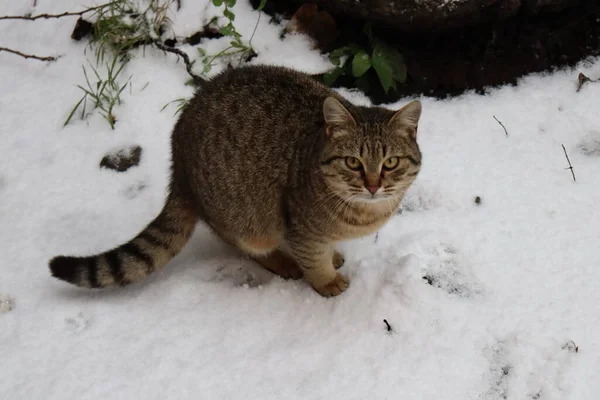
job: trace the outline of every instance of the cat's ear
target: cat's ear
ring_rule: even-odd
[[[389,122],[389,126],[395,131],[408,133],[412,139],[416,139],[419,121],[421,115],[422,109],[420,101],[416,100],[409,103],[396,112]]]
[[[327,97],[323,104],[323,112],[326,124],[327,124],[327,134],[331,135],[336,128],[345,128],[354,127],[356,124],[354,119],[350,113],[339,101],[332,97]]]

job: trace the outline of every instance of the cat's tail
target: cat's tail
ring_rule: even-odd
[[[111,286],[124,286],[142,280],[152,273],[163,267],[177,254],[182,250],[192,233],[198,218],[193,206],[174,191],[172,189],[160,214],[140,233],[130,241],[113,249],[98,255],[85,257],[58,256],[49,261],[49,265],[52,275],[57,278],[74,284],[78,286],[90,288],[101,288]]]

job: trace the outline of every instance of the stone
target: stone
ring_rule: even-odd
[[[110,152],[103,157],[100,163],[100,167],[114,170],[118,172],[122,172],[126,171],[132,167],[138,165],[141,159],[142,149],[140,146],[136,145]]]

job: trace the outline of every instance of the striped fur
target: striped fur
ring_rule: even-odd
[[[125,285],[139,281],[163,266],[182,249],[191,234],[197,219],[206,223],[226,242],[238,248],[265,268],[285,278],[303,278],[322,296],[336,296],[348,288],[348,280],[336,270],[343,264],[344,257],[334,250],[338,242],[375,233],[395,214],[404,195],[419,173],[422,157],[416,138],[422,105],[416,100],[395,111],[380,107],[355,106],[309,75],[281,67],[265,66],[248,66],[226,70],[203,83],[201,89],[185,106],[173,130],[171,139],[172,161],[171,192],[162,213],[132,240],[100,255],[89,257],[56,257],[49,263],[52,274],[56,277],[83,287],[96,288]]]
[[[157,218],[153,221],[140,233],[130,241],[102,254],[86,257],[57,256],[51,260],[49,264],[52,275],[57,278],[85,288],[102,288],[112,286],[123,286],[140,281],[157,270],[165,266],[171,258],[181,251],[193,231],[197,218],[190,205],[172,193],[168,198],[162,211]]]

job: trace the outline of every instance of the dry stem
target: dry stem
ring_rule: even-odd
[[[0,52],[3,51],[18,55],[26,59],[36,59],[36,60],[49,62],[56,61],[58,57],[56,56],[48,56],[44,57],[35,55],[27,54],[16,50],[3,47],[0,47]]]

